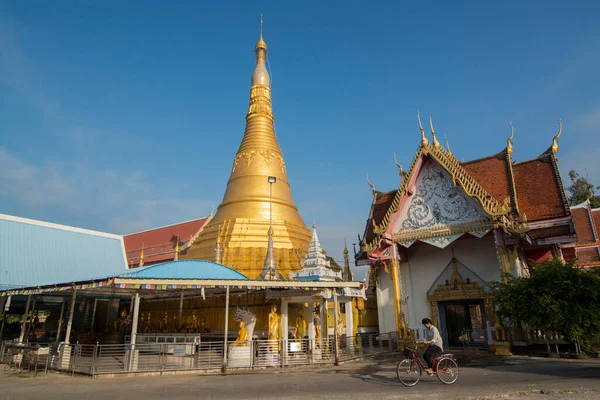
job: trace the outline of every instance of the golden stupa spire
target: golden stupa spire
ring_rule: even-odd
[[[216,247],[221,248],[219,252],[220,263],[230,267],[253,279],[257,278],[263,270],[268,249],[269,270],[276,267],[284,278],[289,277],[289,272],[301,269],[301,262],[310,244],[311,234],[299,214],[293,200],[287,175],[285,162],[275,134],[271,97],[270,78],[266,68],[267,46],[262,34],[262,21],[261,17],[261,33],[254,49],[256,64],[251,78],[250,99],[244,136],[234,158],[230,176],[223,199],[214,216],[198,236],[185,255],[185,258],[215,260]],[[269,223],[272,215],[273,233],[269,236]]]
[[[139,259],[140,259],[139,263],[139,267],[143,267],[144,263],[144,244],[142,244],[142,247]]]

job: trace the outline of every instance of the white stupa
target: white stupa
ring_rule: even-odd
[[[331,264],[322,248],[316,232],[316,226],[313,225],[312,237],[306,258],[301,264],[303,268],[300,271],[291,273],[291,278],[300,281],[332,281],[341,280],[342,276],[341,272],[337,272],[331,268]]]

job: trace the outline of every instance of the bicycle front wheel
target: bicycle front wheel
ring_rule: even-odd
[[[452,384],[458,379],[459,373],[459,368],[457,363],[453,359],[449,358],[442,358],[437,364],[436,370],[438,379],[445,384]]]
[[[398,379],[402,384],[406,386],[411,387],[417,384],[421,378],[422,370],[418,362],[414,360],[410,359],[405,359],[400,362],[397,367],[397,375]]]

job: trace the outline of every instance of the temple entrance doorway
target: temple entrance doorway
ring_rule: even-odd
[[[438,302],[440,321],[440,332],[447,346],[455,347],[458,346],[479,346],[484,347],[486,344],[486,332],[484,323],[485,319],[484,303],[482,299],[470,300],[464,300],[442,301]]]

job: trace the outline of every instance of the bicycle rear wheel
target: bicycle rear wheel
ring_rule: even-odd
[[[398,379],[402,384],[406,386],[411,387],[417,384],[421,377],[422,371],[421,367],[418,362],[412,359],[405,359],[400,362],[397,367],[397,375]]]
[[[438,379],[445,384],[452,384],[458,379],[459,373],[459,368],[457,363],[453,359],[449,358],[443,358],[438,361],[436,370]]]

